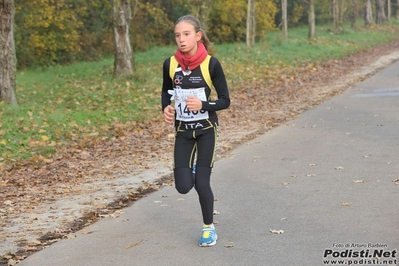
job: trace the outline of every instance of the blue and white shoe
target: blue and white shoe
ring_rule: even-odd
[[[202,247],[206,247],[215,245],[218,238],[216,232],[216,230],[213,224],[211,225],[204,225],[202,229],[202,232],[199,244]]]

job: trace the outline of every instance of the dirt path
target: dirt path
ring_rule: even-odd
[[[13,169],[6,169],[0,177],[0,265],[6,265],[8,260],[15,262],[59,239],[75,237],[75,231],[106,216],[116,217],[122,212],[121,208],[157,189],[161,186],[172,184],[171,172],[173,136],[173,129],[159,120],[133,125],[133,130],[128,134],[122,134],[111,141],[99,141],[93,148],[87,148],[78,144],[40,166],[32,164]],[[290,70],[290,74],[282,73],[275,78],[254,82],[238,89],[231,88],[232,105],[228,110],[220,112],[221,134],[218,151],[219,157],[228,157],[231,150],[236,146],[295,118],[303,112],[321,103],[351,87],[377,71],[399,59],[399,41],[337,61],[330,61],[318,66],[312,65]]]

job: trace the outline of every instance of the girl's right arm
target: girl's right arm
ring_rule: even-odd
[[[165,122],[169,124],[173,124],[174,120],[175,112],[174,106],[173,108],[171,105],[167,105],[163,111],[163,114]]]

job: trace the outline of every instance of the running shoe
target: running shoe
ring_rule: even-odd
[[[204,225],[202,229],[202,234],[201,236],[199,245],[202,247],[206,247],[215,245],[218,237],[217,238],[216,230],[213,224],[211,225]]]

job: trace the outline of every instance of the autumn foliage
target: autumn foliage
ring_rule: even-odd
[[[114,50],[112,26],[112,1],[92,0],[21,0],[15,2],[15,34],[18,63],[18,68],[56,65],[78,61],[97,60],[113,54]],[[131,28],[131,43],[134,51],[142,51],[157,46],[173,45],[173,25],[177,18],[186,14],[192,14],[200,18],[204,24],[210,38],[214,42],[218,44],[245,41],[247,8],[247,0],[200,0],[153,0],[145,1],[131,0],[133,18]],[[264,38],[267,32],[279,29],[281,22],[280,0],[255,0],[256,40]],[[288,26],[293,27],[307,24],[307,0],[287,0]],[[353,1],[339,0],[340,10],[339,20],[340,24],[362,18],[364,9],[364,3],[360,1]],[[317,24],[323,24],[332,22],[331,5],[331,0],[318,0],[315,9]],[[398,7],[393,6],[393,12],[397,12]]]
[[[112,24],[112,1],[90,0],[81,1],[75,0],[23,0],[15,2],[16,48],[19,68],[35,66],[48,66],[58,64],[66,64],[76,61],[95,60],[113,53]],[[173,0],[165,1],[153,0],[151,1],[132,1],[133,17],[132,24],[132,44],[135,51],[144,50],[159,45],[170,45],[173,41],[173,24],[178,17],[190,13],[197,13],[201,1],[190,0],[190,1]],[[210,11],[206,22],[214,40],[220,43],[245,40],[246,0],[232,1],[208,1],[212,4],[207,7]],[[263,36],[267,30],[275,29],[275,17],[278,9],[272,0],[260,0],[256,2],[258,7],[257,20],[258,35]]]

